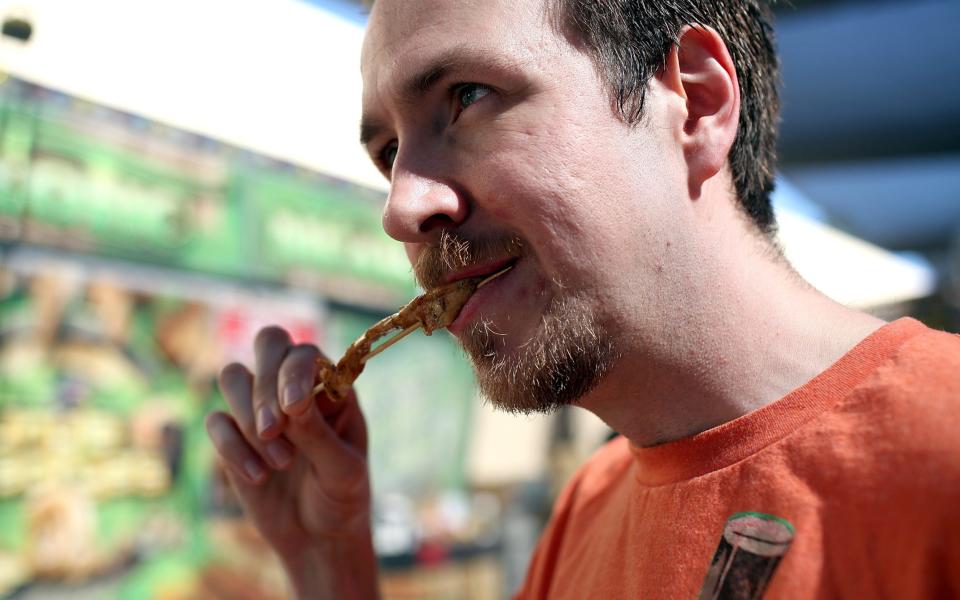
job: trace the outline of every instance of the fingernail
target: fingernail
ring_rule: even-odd
[[[295,383],[290,383],[284,388],[283,401],[285,407],[288,408],[302,400],[305,395],[303,388],[299,385]]]
[[[244,467],[245,471],[252,481],[257,482],[263,477],[265,473],[262,467],[255,460],[251,459],[245,462]]]
[[[283,443],[274,441],[267,444],[266,449],[267,453],[276,467],[283,468],[288,465],[292,457],[290,452]]]
[[[271,411],[267,407],[263,407],[259,410],[258,429],[258,433],[262,435],[276,424],[276,421]]]

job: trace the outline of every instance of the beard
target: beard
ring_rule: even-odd
[[[595,387],[610,370],[618,354],[612,337],[602,325],[586,292],[573,290],[557,282],[555,294],[548,303],[537,326],[529,338],[513,349],[508,346],[509,335],[497,332],[495,324],[485,320],[476,323],[461,334],[460,343],[473,364],[481,394],[496,407],[509,412],[524,414],[553,412],[565,405],[575,404]],[[471,240],[445,231],[441,236],[439,244],[423,249],[413,269],[423,289],[439,286],[450,272],[489,260],[507,257],[524,258],[526,245],[518,235],[508,235]]]

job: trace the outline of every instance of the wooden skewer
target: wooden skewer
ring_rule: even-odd
[[[417,323],[409,327],[390,339],[386,341],[361,359],[361,363],[365,363],[371,358],[377,355],[410,334],[420,328],[423,324]],[[510,270],[513,266],[511,265],[498,272],[491,275],[482,281],[477,285],[477,289]]]
[[[395,336],[384,342],[379,346],[361,359],[361,364],[363,364],[373,357],[382,352],[408,335],[412,333],[421,327],[421,323],[418,322],[402,331]]]
[[[384,342],[379,346],[361,359],[361,364],[365,364],[368,360],[382,352],[402,339],[420,328],[422,323],[415,323],[402,331],[395,336]],[[510,265],[484,279],[477,285],[477,289],[482,287],[494,279],[502,275],[511,269],[514,265]],[[318,394],[324,390],[324,384],[320,383],[313,388],[313,395]]]
[[[365,363],[371,358],[382,352],[408,335],[420,328],[422,324],[418,323],[412,325],[395,336],[383,343],[361,359],[361,363]],[[491,275],[482,281],[477,285],[477,289],[510,270],[513,266],[511,265],[498,272]]]
[[[505,268],[491,275],[483,280],[477,285],[477,289],[481,288],[489,282],[498,277],[502,275],[514,267],[510,265]]]
[[[371,358],[382,352],[405,337],[412,333],[421,327],[421,323],[417,323],[412,325],[395,336],[384,342],[379,346],[361,359],[361,364],[365,363]],[[314,395],[318,394],[324,390],[324,385],[322,382],[313,388],[313,393]]]

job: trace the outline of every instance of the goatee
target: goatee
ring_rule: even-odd
[[[480,321],[461,334],[460,341],[474,367],[481,392],[494,406],[510,412],[527,414],[552,412],[562,406],[575,403],[595,387],[609,371],[618,355],[613,339],[601,324],[586,293],[574,291],[558,283],[551,298],[530,338],[513,348],[509,347],[511,336],[498,331],[495,323]],[[441,284],[449,273],[476,264],[507,257],[526,258],[526,244],[517,235],[506,235],[469,240],[458,234],[443,232],[439,244],[423,249],[414,268],[418,280],[425,289]]]

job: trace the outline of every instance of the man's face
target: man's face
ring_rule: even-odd
[[[510,264],[514,268],[475,293],[451,328],[475,362],[481,387],[494,404],[515,411],[545,410],[577,400],[597,384],[616,361],[622,343],[659,299],[654,283],[671,245],[666,234],[679,218],[669,192],[683,185],[680,153],[668,127],[628,127],[617,118],[605,85],[590,59],[551,26],[552,16],[539,0],[378,0],[372,12],[362,57],[364,121],[362,136],[371,155],[392,183],[383,218],[386,232],[404,243],[418,277],[425,288],[462,277],[490,274]],[[656,119],[656,95],[649,95],[648,112]]]

